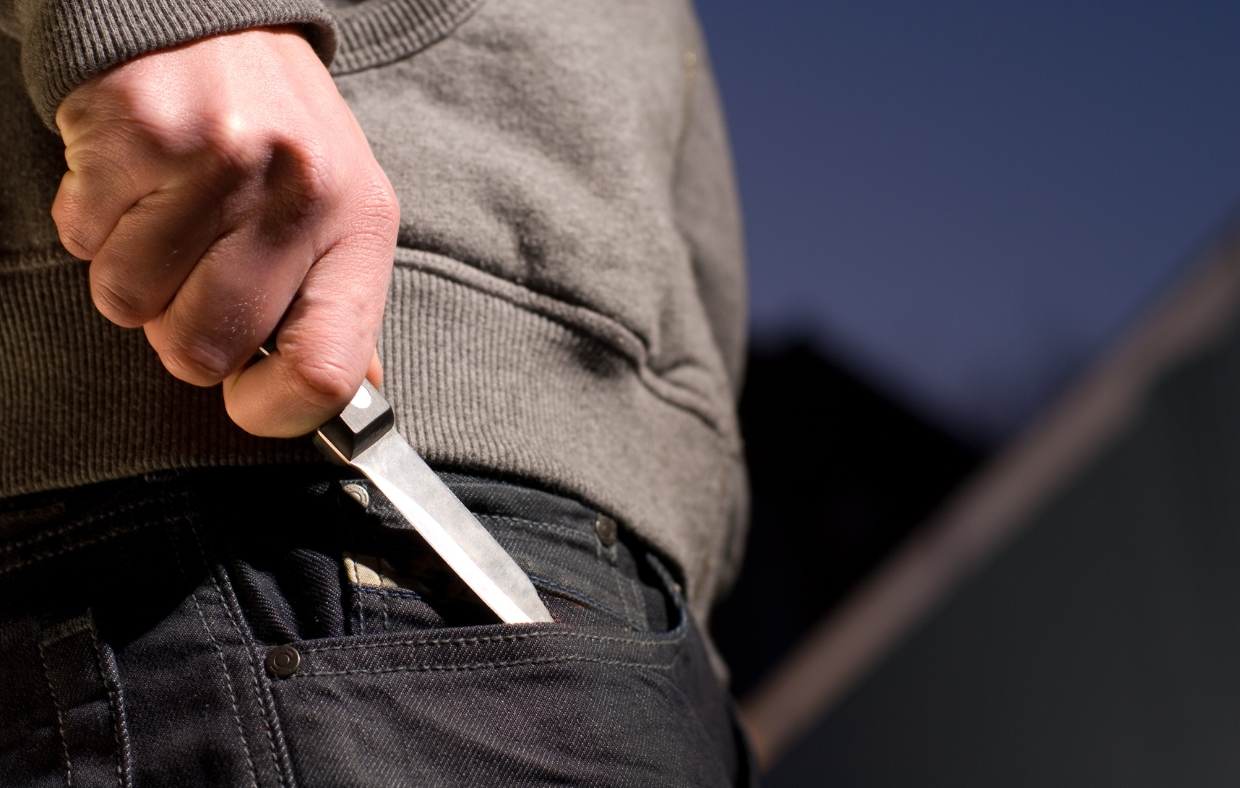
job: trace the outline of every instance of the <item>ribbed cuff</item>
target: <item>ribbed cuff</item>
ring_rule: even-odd
[[[450,34],[482,4],[483,0],[370,0],[364,4],[339,9],[336,13],[340,46],[332,68],[333,75],[345,74],[379,66],[407,57],[437,42]]]
[[[150,52],[218,34],[253,28],[287,25],[302,25],[313,48],[326,65],[331,62],[337,42],[332,16],[319,0],[43,0],[30,21],[22,48],[22,67],[27,89],[39,115],[47,126],[55,131],[55,113],[60,103],[75,87],[114,66]]]

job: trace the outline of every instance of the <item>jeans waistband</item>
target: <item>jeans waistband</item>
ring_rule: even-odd
[[[270,563],[276,554],[313,552],[344,563],[345,576],[362,590],[377,593],[417,592],[419,585],[408,576],[427,569],[424,544],[408,530],[389,527],[399,515],[373,486],[350,470],[329,465],[181,470],[0,500],[0,586],[37,574],[56,586],[76,585],[84,570],[102,583],[117,572],[143,572],[166,551],[166,531],[192,525],[194,538],[209,544],[216,555]],[[667,626],[668,616],[650,586],[664,585],[652,573],[644,549],[609,517],[568,498],[511,482],[453,472],[441,477],[500,543],[516,558],[540,589],[614,618],[617,625],[637,629]],[[368,504],[364,507],[356,501],[358,487]]]

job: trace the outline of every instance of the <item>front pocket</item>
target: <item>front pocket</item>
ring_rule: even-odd
[[[488,626],[440,629],[420,637],[364,636],[294,643],[296,669],[272,680],[272,691],[302,784],[445,786],[467,785],[718,786],[734,783],[734,731],[691,620],[685,616],[674,630],[665,633],[592,631],[557,625]],[[714,687],[704,698],[697,690],[704,686]]]
[[[262,529],[242,528],[227,538],[227,573],[257,641],[274,645],[295,640],[405,632],[415,635],[439,628],[486,624],[496,620],[415,532],[411,531],[383,494],[365,479],[339,479],[319,484],[299,504],[287,506],[280,521]],[[574,501],[536,490],[495,481],[448,475],[450,486],[529,576],[557,622],[581,628],[622,631],[661,631],[675,626],[675,605],[668,589],[674,583],[661,577],[645,548],[618,531],[614,521]],[[348,491],[366,501],[361,507]]]
[[[315,488],[316,504],[284,516],[282,526],[231,544],[230,575],[257,640],[255,658],[266,667],[264,689],[270,691],[299,786],[614,785],[725,785],[735,781],[736,739],[726,700],[675,580],[657,557],[596,511],[550,493],[491,480],[448,476],[444,480],[531,577],[558,623],[529,625],[483,624],[451,611],[407,539],[387,521],[396,515],[382,495],[363,480],[337,479]],[[302,600],[292,592],[312,577],[320,590]],[[267,541],[273,554],[264,559],[258,541]]]

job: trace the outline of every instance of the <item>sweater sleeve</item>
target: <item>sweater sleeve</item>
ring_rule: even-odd
[[[324,64],[330,63],[337,42],[332,16],[320,0],[0,0],[0,30],[20,40],[23,78],[31,100],[44,123],[55,131],[54,115],[61,101],[77,86],[108,69],[146,53],[219,34],[252,28],[288,25],[300,26]]]

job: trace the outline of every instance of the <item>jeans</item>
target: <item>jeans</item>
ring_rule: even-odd
[[[713,675],[700,637],[667,564],[604,516],[572,500],[507,482],[464,476],[444,476],[454,491],[530,575],[557,623],[513,626],[495,623],[416,536],[383,526],[396,515],[380,492],[331,465],[173,472],[0,501],[0,786],[463,786],[467,785],[698,786],[753,785],[752,768],[726,693]]]

